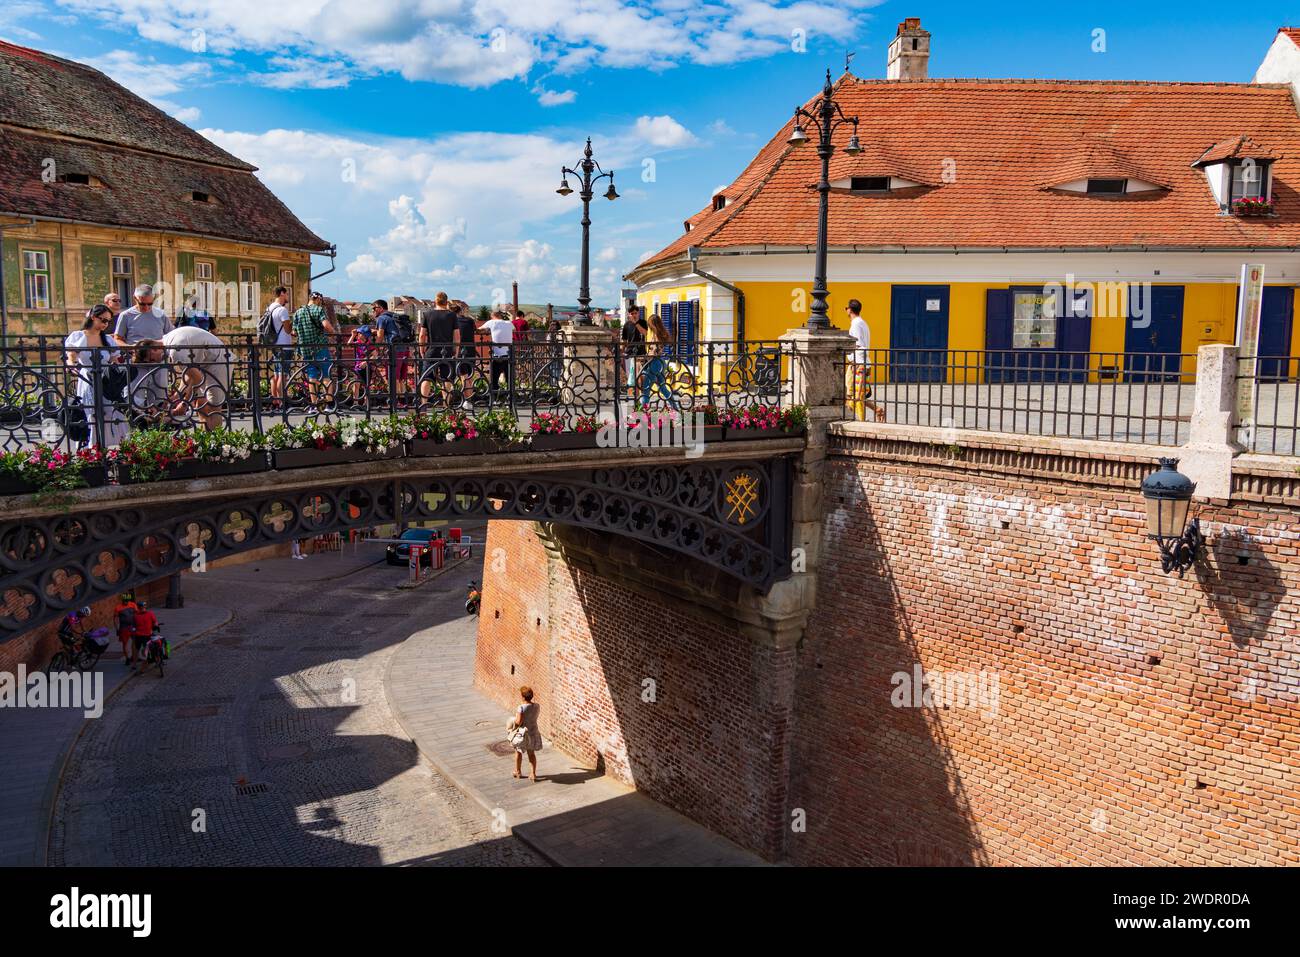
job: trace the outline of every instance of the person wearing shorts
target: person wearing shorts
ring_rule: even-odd
[[[119,604],[115,609],[113,618],[119,641],[122,647],[124,664],[129,664],[131,660],[131,645],[134,637],[136,617],[138,613],[138,606],[129,594],[121,594]]]
[[[418,338],[418,342],[424,354],[425,368],[420,381],[420,393],[423,401],[427,403],[436,384],[442,396],[443,404],[448,403],[453,375],[454,342],[456,331],[455,314],[449,307],[449,298],[445,292],[438,292],[435,298],[435,308],[421,316]]]
[[[333,393],[333,381],[329,378],[332,365],[328,336],[335,332],[333,323],[324,307],[324,296],[319,292],[313,292],[308,303],[295,312],[292,318],[293,335],[297,343],[298,353],[305,364],[306,387],[310,404],[308,414],[316,413],[320,405],[330,403]]]
[[[133,638],[132,662],[142,667],[145,659],[145,648],[149,641],[158,622],[156,616],[148,607],[147,602],[140,600],[137,604],[136,620]]]

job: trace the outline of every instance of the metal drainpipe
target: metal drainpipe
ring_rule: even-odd
[[[24,228],[36,225],[36,220],[32,219],[26,223],[0,224],[0,340],[6,339],[8,335],[8,323],[6,282],[4,270],[3,243],[3,233],[4,229]],[[21,271],[21,260],[19,266]]]
[[[732,292],[736,299],[736,342],[744,341],[745,326],[744,293],[740,288],[700,269],[698,265],[699,247],[691,246],[686,250],[691,263],[693,273]]]
[[[318,279],[335,271],[336,265],[335,261],[337,252],[337,244],[330,244],[328,251],[331,262],[330,268],[319,274],[310,276],[309,281],[309,285]]]

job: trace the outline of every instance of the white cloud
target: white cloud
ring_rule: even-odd
[[[200,35],[206,52],[226,56],[244,51],[259,56],[310,57],[330,65],[324,70],[286,68],[262,72],[258,79],[284,85],[342,85],[349,75],[379,72],[470,87],[479,87],[526,76],[539,63],[560,74],[572,74],[594,66],[663,69],[682,63],[718,64],[769,56],[790,51],[792,31],[800,28],[809,38],[849,39],[864,20],[862,10],[879,0],[727,0],[703,4],[664,0],[360,0],[278,0],[270,22],[266,3],[248,0],[55,0],[59,7],[83,17],[95,17],[117,29],[130,24],[144,39],[190,51]]]
[[[597,257],[598,261],[607,262],[615,260],[618,255],[617,249],[613,246],[606,246],[598,253]]]
[[[577,92],[572,90],[556,91],[541,89],[538,92],[538,101],[541,106],[547,107],[570,104],[576,100]]]
[[[650,145],[662,148],[674,148],[692,145],[697,141],[695,136],[680,123],[668,115],[654,116],[642,116],[637,119],[635,126],[636,135]]]
[[[296,214],[341,249],[335,289],[349,298],[405,292],[428,295],[436,284],[469,301],[486,301],[491,291],[518,279],[528,301],[572,302],[577,287],[577,203],[553,191],[561,165],[572,165],[581,154],[581,144],[536,134],[456,133],[433,139],[376,138],[367,141],[309,131],[276,129],[261,134],[208,129],[200,132],[221,147],[259,167],[258,174]],[[615,166],[625,165],[638,146],[624,135],[596,142],[600,157]],[[617,271],[592,268],[592,286],[598,302],[617,292]],[[554,243],[541,236],[549,230],[559,237]],[[600,228],[614,230],[614,224],[603,220]],[[601,263],[613,254],[596,253]]]

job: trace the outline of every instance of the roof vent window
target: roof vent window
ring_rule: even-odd
[[[713,208],[715,211],[723,209],[726,205],[727,200],[724,194],[718,194],[713,199]]]
[[[856,192],[887,192],[890,188],[890,176],[869,176],[867,177],[851,177],[850,184],[850,189]]]
[[[1127,191],[1127,180],[1115,178],[1089,178],[1086,191],[1089,194],[1110,195],[1121,195]]]
[[[210,193],[194,190],[191,194],[191,198],[194,202],[207,204],[215,202],[214,201]]]
[[[97,177],[84,173],[69,172],[57,174],[57,182],[71,185],[92,186],[90,187],[102,188],[105,184]]]

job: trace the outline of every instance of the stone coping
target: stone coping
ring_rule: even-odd
[[[829,425],[830,453],[835,454],[941,466],[947,468],[1058,479],[1075,482],[1134,489],[1163,456],[1177,458],[1191,452],[1184,448],[1047,436],[1034,436],[884,423],[845,421]],[[1300,505],[1300,457],[1243,453],[1232,457],[1232,500],[1277,505]]]

